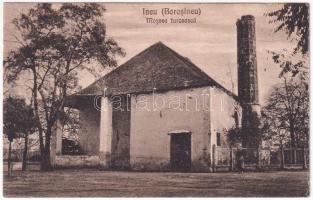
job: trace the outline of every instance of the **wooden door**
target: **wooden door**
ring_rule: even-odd
[[[191,134],[189,133],[180,133],[178,134],[171,134],[170,160],[171,168],[172,171],[189,171],[191,168]]]

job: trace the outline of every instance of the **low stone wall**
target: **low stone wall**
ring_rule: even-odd
[[[57,167],[66,167],[64,168],[71,167],[100,167],[100,161],[99,156],[81,155],[77,155],[73,156],[69,155],[62,155],[60,156],[56,156],[55,161],[56,168]]]

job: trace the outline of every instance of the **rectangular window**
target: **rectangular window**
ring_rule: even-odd
[[[217,146],[221,146],[221,134],[220,133],[216,133],[216,137],[217,141],[216,142]]]

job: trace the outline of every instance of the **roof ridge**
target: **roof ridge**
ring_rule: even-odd
[[[207,77],[205,78],[213,79],[210,77],[201,69],[189,60],[190,59],[181,55],[177,52],[169,47],[165,45],[164,45],[171,53],[179,59],[186,64],[186,63],[189,64],[193,67],[192,70],[194,70],[198,71],[198,74],[200,75],[204,75]]]
[[[201,72],[197,74],[204,75],[217,86],[223,90],[230,95],[233,96],[238,97],[231,91],[230,91],[223,86],[211,77],[209,75],[196,65],[188,58],[181,55],[177,52],[162,43],[160,44],[162,44],[173,54],[177,57],[184,62],[186,62],[192,66],[192,69],[190,70],[198,70],[196,71]]]
[[[117,73],[127,67],[131,70],[133,65],[130,65],[135,59],[139,57],[140,58],[145,53],[150,51],[155,52],[162,51],[162,49],[169,53],[176,58],[178,62],[180,62],[185,69],[193,74],[193,76],[198,76],[199,81],[207,82],[207,85],[213,85],[220,89],[229,95],[234,97],[237,98],[237,95],[236,95],[232,92],[228,90],[219,83],[209,76],[209,75],[196,65],[188,58],[181,55],[160,41],[151,45],[128,60],[116,68],[112,70],[83,89],[76,93],[72,94],[73,95],[80,95],[84,94],[84,92],[89,90],[93,88],[94,87],[98,87],[99,84],[104,86],[108,84],[107,81],[107,77],[114,73]]]

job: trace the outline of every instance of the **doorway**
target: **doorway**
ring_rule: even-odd
[[[191,133],[174,133],[169,136],[171,136],[170,151],[170,160],[171,170],[174,171],[190,171],[191,167]]]

